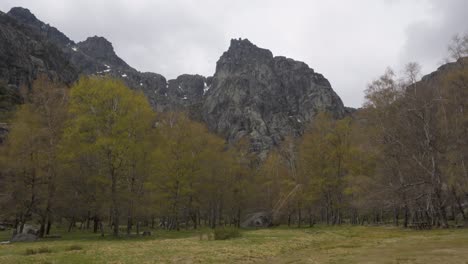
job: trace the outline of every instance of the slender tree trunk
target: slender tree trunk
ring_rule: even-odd
[[[460,197],[456,194],[456,192],[454,188],[452,188],[452,192],[455,199],[456,204],[459,211],[462,216],[463,220],[466,220],[467,218],[465,213],[464,210]]]
[[[46,231],[46,235],[49,235],[50,233],[51,226],[52,222],[50,218],[49,218],[47,222]]]
[[[113,235],[115,236],[119,236],[119,219],[120,217],[118,204],[117,197],[117,181],[114,169],[112,169],[111,178],[112,204],[112,208],[113,216],[112,214],[113,222]]]
[[[101,234],[101,237],[104,237],[105,235],[104,226],[102,222],[103,221],[99,221],[99,225]]]
[[[98,229],[99,219],[97,215],[94,215],[93,220],[93,233],[97,233]]]
[[[74,217],[72,217],[71,221],[70,219],[69,229],[68,227],[68,232],[71,232],[73,225],[74,227],[75,221]]]
[[[299,229],[301,226],[302,220],[301,209],[301,205],[299,201],[298,206],[298,221],[297,225]]]
[[[395,226],[399,226],[399,209],[395,204],[394,209],[394,219],[393,221]]]

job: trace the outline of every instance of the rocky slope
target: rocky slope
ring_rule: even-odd
[[[303,63],[284,57],[274,57],[269,50],[259,48],[246,39],[233,39],[229,48],[221,57],[217,63],[216,71],[213,77],[211,87],[207,93],[203,106],[203,112],[204,118],[210,129],[225,136],[232,143],[245,136],[249,137],[254,151],[264,153],[273,145],[280,143],[288,135],[300,135],[304,128],[305,124],[309,123],[319,111],[328,111],[337,118],[344,117],[345,109],[341,100],[332,89],[328,80]]]
[[[161,74],[140,72],[130,66],[116,54],[111,43],[104,38],[95,36],[76,43],[57,29],[39,20],[27,9],[17,7],[0,16],[0,79],[6,83],[10,90],[23,84],[29,85],[39,73],[45,73],[57,80],[70,84],[77,80],[79,75],[108,75],[122,79],[132,88],[144,92],[155,111],[187,111],[193,119],[205,122],[211,130],[223,136],[231,143],[245,136],[250,139],[252,150],[262,154],[278,143],[288,135],[300,135],[308,122],[320,111],[328,111],[338,118],[344,117],[346,111],[340,99],[332,89],[328,81],[304,63],[283,57],[274,57],[270,51],[256,46],[247,40],[232,40],[229,49],[219,59],[214,76],[209,78],[198,75],[182,75],[173,80],[167,81]]]
[[[43,35],[33,27],[26,26],[13,17],[0,11],[0,80],[17,87],[21,85],[29,85],[36,76],[41,73],[47,74],[52,78],[67,83],[73,82],[77,77],[77,72],[63,53]]]

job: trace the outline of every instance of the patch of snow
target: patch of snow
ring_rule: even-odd
[[[297,122],[301,123],[302,122],[298,117]]]
[[[125,78],[128,76],[125,74],[120,75]]]
[[[166,84],[166,88],[167,90],[169,86],[167,82]]]
[[[143,86],[143,83],[140,82],[140,86]]]
[[[107,73],[111,71],[111,69],[107,69],[103,71],[103,72]]]
[[[77,47],[72,47],[72,50],[76,52],[77,52],[78,48],[77,50]]]
[[[204,86],[203,93],[204,95],[211,87],[212,86],[207,86],[206,82],[204,82]]]
[[[167,97],[167,93],[165,93],[164,96]]]
[[[181,99],[186,100],[188,99],[186,95]]]
[[[103,65],[108,69],[112,68],[108,65],[106,64],[105,64]]]

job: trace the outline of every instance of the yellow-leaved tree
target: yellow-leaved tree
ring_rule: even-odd
[[[113,235],[118,236],[122,208],[126,207],[128,211],[128,226],[132,225],[136,201],[142,191],[143,183],[149,173],[148,154],[154,141],[152,139],[152,130],[154,125],[155,115],[145,97],[142,93],[131,90],[121,81],[107,78],[86,77],[81,79],[71,90],[69,112],[71,117],[64,135],[63,148],[64,158],[72,161],[69,166],[90,166],[86,169],[87,174],[78,173],[74,184],[91,184],[105,193],[98,194],[108,199],[95,199],[99,204],[104,200],[110,201],[113,230]],[[79,172],[84,169],[77,168]]]

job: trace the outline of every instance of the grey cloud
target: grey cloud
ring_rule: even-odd
[[[79,0],[1,0],[0,9],[7,12],[13,6],[27,7],[42,20],[57,27],[75,41],[80,41],[89,36],[102,35],[112,42],[118,55],[138,70],[161,73],[169,79],[183,73],[197,73],[205,75],[213,75],[218,57],[228,48],[230,38],[248,38],[258,46],[270,49],[276,55],[282,55],[306,62],[310,66],[327,77],[347,106],[360,106],[367,83],[383,72],[387,65],[397,67],[407,61],[417,60],[424,64],[424,69],[434,67],[431,63],[444,55],[447,40],[453,33],[462,31],[467,24],[462,12],[467,8],[464,0],[439,1],[435,0],[359,0],[355,1],[339,0],[322,1],[318,0],[238,0],[234,1],[214,0]]]
[[[468,33],[468,16],[465,14],[468,9],[468,1],[462,0],[431,0],[429,4],[430,8],[427,14],[429,18],[424,20],[412,23],[406,30],[406,41],[400,53],[400,69],[404,63],[415,61],[422,64],[424,73],[428,73],[435,70],[440,64],[444,62],[448,55],[447,47],[452,37],[457,34],[464,34]]]

